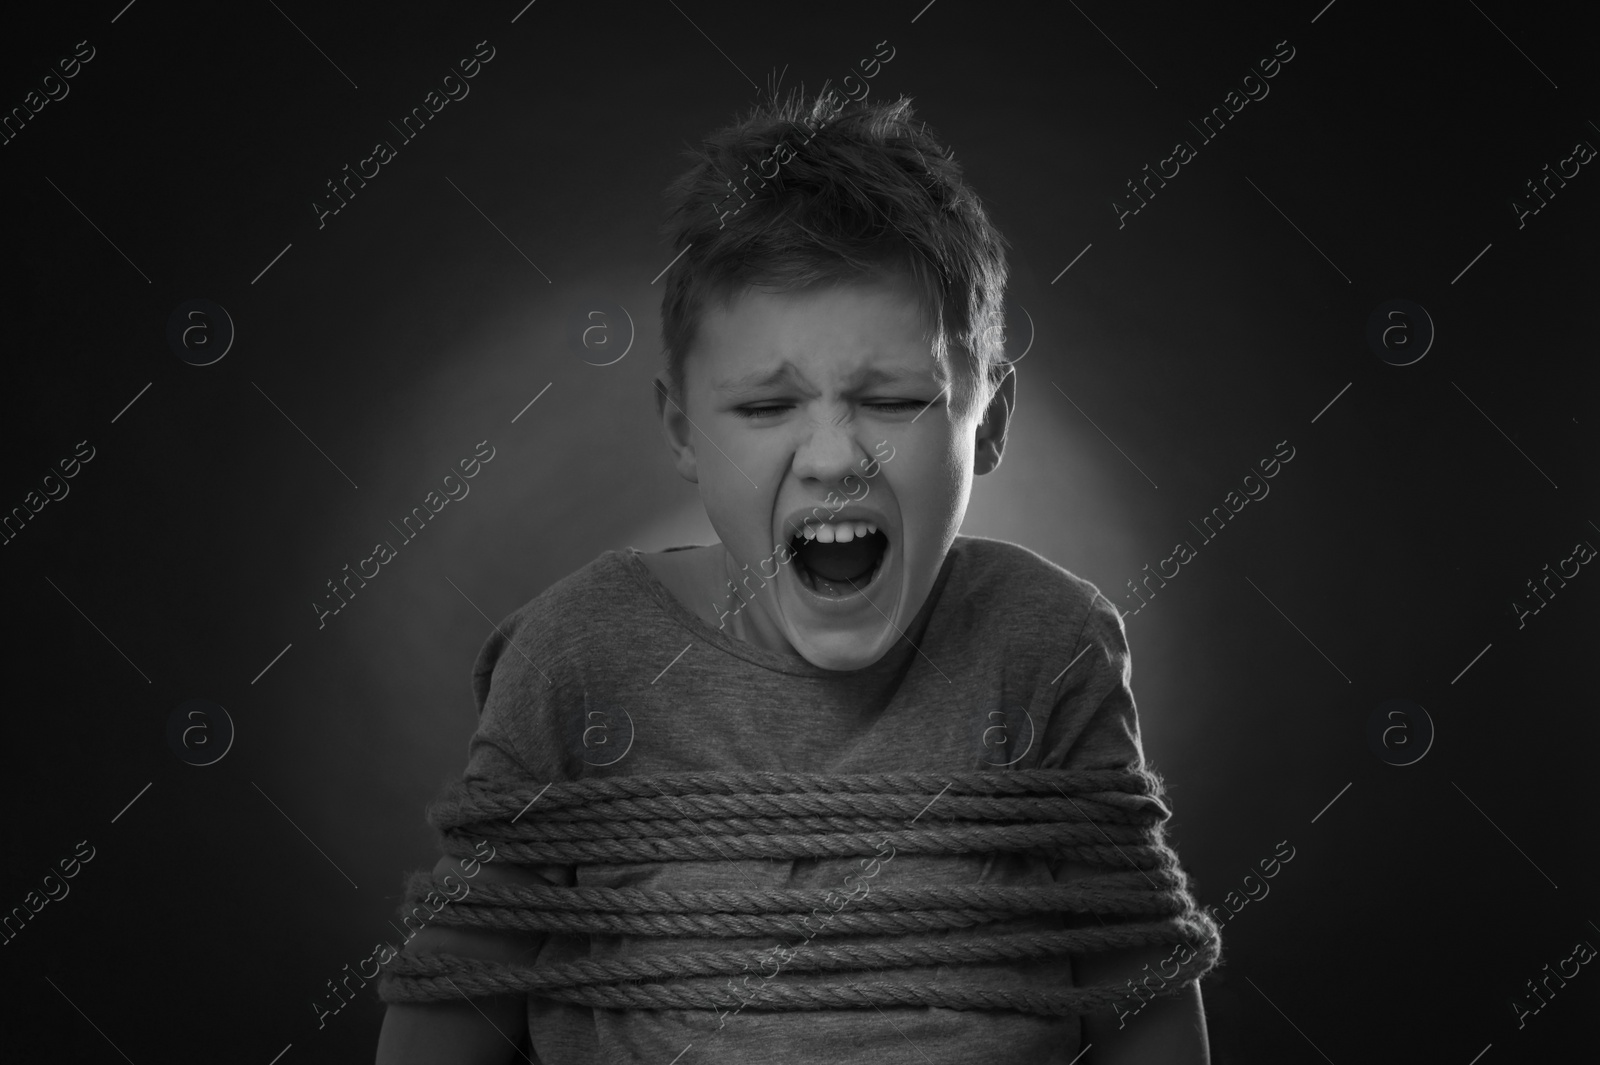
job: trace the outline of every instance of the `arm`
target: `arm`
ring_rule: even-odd
[[[502,1065],[521,1058],[519,1045],[527,1034],[525,995],[502,995],[468,1001],[392,1004],[387,1007],[377,1050],[376,1065]],[[500,932],[430,925],[416,934],[405,949],[415,954],[448,953],[501,962],[529,964],[548,937],[541,933]],[[482,882],[540,885],[551,882],[532,870],[503,863],[484,863],[477,873]],[[435,877],[454,872],[460,875],[454,860],[446,856],[434,868]]]
[[[1083,1065],[1209,1065],[1208,1037],[1198,981],[1174,995],[1155,997],[1142,1005],[1131,989],[1120,1009],[1115,1008],[1083,1016],[1083,1038],[1086,1047],[1093,1046]],[[1174,953],[1171,945],[1157,945],[1071,956],[1076,987],[1104,984],[1126,987],[1130,979],[1135,984],[1154,973],[1159,981],[1163,964]],[[1056,882],[1065,883],[1103,871],[1096,867],[1076,862],[1061,861],[1052,868]]]
[[[1128,1000],[1121,1008],[1085,1015],[1082,1026],[1085,1045],[1093,1047],[1084,1058],[1086,1065],[1210,1065],[1207,1031],[1198,982],[1176,994],[1158,997],[1142,1003],[1126,985],[1160,973],[1173,951],[1168,944],[1071,956],[1076,985],[1111,984],[1127,988]],[[1065,728],[1044,758],[1044,767],[1083,768],[1114,768],[1144,764],[1137,714],[1130,686],[1131,668],[1123,624],[1114,606],[1103,596],[1095,596],[1075,646],[1087,642],[1090,648],[1061,700],[1057,715],[1067,722],[1082,718],[1076,738]],[[1060,884],[1106,871],[1100,867],[1064,860],[1052,863],[1052,876]]]
[[[1186,986],[1179,994],[1157,998],[1144,1005],[1135,1016],[1124,1016],[1119,1023],[1117,1010],[1086,1015],[1083,1021],[1084,1042],[1094,1047],[1085,1059],[1086,1065],[1209,1065],[1208,1039],[1199,982]],[[1120,983],[1141,975],[1146,964],[1153,972],[1170,953],[1170,947],[1161,945],[1073,958],[1074,969],[1079,986],[1092,983]]]
[[[534,674],[531,654],[545,660],[548,634],[536,624],[530,631],[523,610],[503,620],[484,644],[473,667],[473,688],[479,721],[469,744],[464,781],[495,781],[508,784],[572,779],[570,773],[553,755],[561,746],[530,737],[562,735],[556,725],[559,715],[546,678]],[[388,1005],[377,1048],[376,1065],[501,1065],[528,1060],[519,1047],[527,1035],[527,995],[509,994],[468,1000]],[[505,963],[531,964],[549,936],[544,933],[519,933],[428,925],[406,947],[413,954],[446,953]],[[573,867],[556,865],[517,866],[509,861],[483,861],[475,878],[480,883],[562,886],[573,883]],[[466,876],[447,855],[434,868],[436,878],[452,872]]]

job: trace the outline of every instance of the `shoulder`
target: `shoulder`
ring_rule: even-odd
[[[1049,632],[1053,638],[1064,630],[1080,635],[1090,622],[1121,628],[1120,615],[1108,598],[1090,581],[1023,546],[1002,540],[960,535],[950,550],[954,560],[947,592],[955,592],[987,626],[1000,619],[1022,631]]]
[[[1131,690],[1132,666],[1122,615],[1095,584],[1022,546],[998,540],[962,536],[952,548],[954,562],[941,602],[950,601],[957,628],[950,635],[1002,677],[1011,697],[1025,699],[1042,732],[1040,767],[1117,766],[1142,762],[1136,712]]]
[[[586,727],[584,693],[597,672],[615,667],[615,660],[637,642],[640,628],[648,623],[650,594],[634,570],[636,563],[623,552],[607,551],[580,569],[559,580],[500,621],[480,649],[471,674],[479,724],[469,745],[468,779],[516,778],[547,781],[576,779],[582,773],[581,748],[573,745]]]
[[[560,677],[580,677],[597,648],[621,635],[620,626],[638,624],[641,602],[650,596],[633,570],[634,563],[622,552],[608,550],[589,563],[556,582],[504,618],[483,644],[473,668],[473,684],[481,711],[492,679],[497,689],[536,681],[552,687]]]

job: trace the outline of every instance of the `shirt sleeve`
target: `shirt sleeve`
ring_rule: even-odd
[[[1145,767],[1136,707],[1131,688],[1131,657],[1122,620],[1114,605],[1090,584],[1091,599],[1069,655],[1070,666],[1060,681],[1061,693],[1055,703],[1046,730],[1040,769],[1120,769]]]
[[[576,780],[576,768],[566,756],[568,744],[563,741],[565,719],[573,715],[562,712],[571,689],[560,681],[552,649],[538,638],[541,626],[529,622],[526,608],[505,619],[482,646],[473,669],[472,682],[478,713],[478,727],[469,741],[465,780],[499,782],[508,784],[562,782]]]
[[[483,645],[473,668],[472,683],[479,714],[479,725],[469,741],[464,781],[489,783],[507,787],[571,781],[576,778],[571,759],[564,757],[560,733],[567,687],[560,684],[550,648],[539,644],[537,627],[527,624],[525,611],[505,619]],[[552,886],[575,884],[574,865],[541,863],[521,866]]]

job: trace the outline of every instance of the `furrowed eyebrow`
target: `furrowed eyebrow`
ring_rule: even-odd
[[[868,368],[850,377],[849,386],[856,389],[885,384],[913,385],[918,384],[942,384],[938,376],[915,370],[886,370],[878,368]],[[784,383],[794,379],[793,365],[787,362],[776,370],[751,374],[717,385],[714,390],[719,393],[739,393]]]
[[[759,372],[721,383],[714,390],[719,393],[745,392],[782,383],[791,378],[791,367],[787,364],[776,370],[764,373]]]

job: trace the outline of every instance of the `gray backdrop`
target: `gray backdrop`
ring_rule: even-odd
[[[1574,558],[1537,601],[1527,587],[1600,538],[1596,485],[1594,241],[1600,185],[1575,143],[1600,144],[1594,70],[1578,15],[1470,1],[1408,13],[1368,2],[1218,5],[821,4],[769,6],[715,3],[242,4],[223,13],[117,1],[5,17],[0,105],[19,108],[0,153],[6,212],[3,498],[9,525],[0,562],[9,625],[4,911],[69,890],[6,931],[6,1045],[71,1060],[370,1061],[383,1010],[370,993],[318,1027],[312,1003],[392,930],[403,873],[438,856],[422,806],[462,769],[474,717],[467,672],[492,623],[606,548],[710,541],[694,489],[675,477],[654,421],[649,381],[659,367],[660,188],[683,167],[677,152],[754,100],[756,83],[836,84],[885,39],[895,50],[870,92],[905,95],[950,144],[1014,246],[1014,301],[1033,331],[1005,464],[977,484],[964,531],[1018,541],[1095,582],[1126,611],[1139,605],[1126,584],[1189,540],[1199,551],[1128,623],[1146,752],[1172,789],[1175,840],[1205,904],[1241,907],[1224,924],[1227,966],[1204,984],[1216,1061],[1542,1061],[1591,1041],[1600,979],[1581,970],[1536,1013],[1524,983],[1600,937],[1594,838],[1592,681],[1600,576]],[[321,629],[313,603],[484,439],[495,458]],[[1283,440],[1296,457],[1208,544],[1191,528]],[[392,126],[483,40],[495,54],[409,143]],[[1209,142],[1193,127],[1283,41],[1294,56]],[[396,154],[321,228],[314,203],[380,139]],[[1181,140],[1197,152],[1135,215],[1126,185]],[[1296,853],[1258,900],[1240,904],[1245,877],[1284,840]],[[604,305],[608,332],[575,346],[572,324]],[[83,840],[91,859],[47,882]]]

